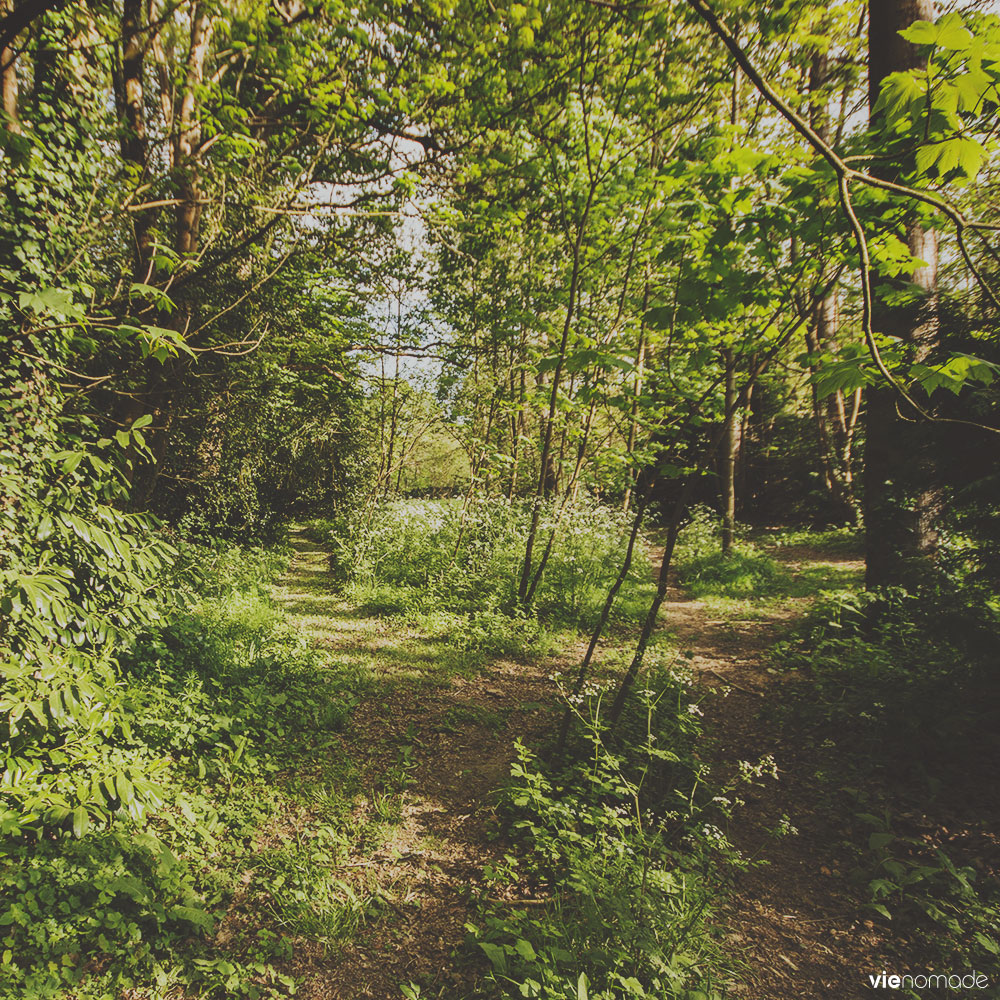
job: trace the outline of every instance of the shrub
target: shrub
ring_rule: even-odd
[[[915,594],[896,587],[874,592],[837,592],[820,599],[788,640],[775,648],[776,662],[805,670],[809,680],[808,711],[838,725],[846,722],[867,741],[907,747],[910,752],[952,742],[977,732],[977,719],[984,719],[999,699],[995,666],[1000,656],[998,616],[987,603],[968,599],[970,594],[944,587]]]
[[[258,550],[243,551],[218,542],[196,545],[181,541],[173,575],[163,582],[166,601],[137,636],[119,638],[118,658],[88,656],[89,674],[73,673],[70,660],[28,663],[23,692],[8,680],[4,695],[8,723],[17,729],[10,744],[0,868],[0,997],[103,996],[131,985],[188,986],[206,997],[274,995],[292,982],[265,963],[219,952],[205,937],[214,923],[212,907],[228,899],[256,831],[271,818],[281,798],[275,776],[329,742],[355,703],[350,677],[333,673],[274,607],[266,586],[283,557]],[[27,760],[23,740],[49,761],[11,773],[18,759]],[[19,716],[16,698],[27,699],[27,707]],[[65,691],[82,691],[71,703]],[[198,597],[196,586],[212,596]]]
[[[686,682],[662,669],[632,696],[616,734],[606,732],[599,717],[603,694],[594,684],[570,703],[577,719],[571,763],[560,768],[545,765],[521,742],[500,807],[514,841],[514,852],[484,872],[492,894],[504,894],[512,884],[543,898],[544,907],[489,897],[481,900],[479,921],[467,925],[471,943],[485,954],[492,968],[486,989],[489,996],[542,997],[551,1000],[619,1000],[627,997],[712,998],[721,996],[718,972],[722,962],[708,932],[709,907],[715,890],[730,871],[746,865],[720,828],[737,802],[736,789],[745,782],[757,780],[773,764],[744,765],[727,788],[713,792],[694,749],[700,734],[700,711]]]
[[[351,518],[320,522],[316,525],[333,551],[331,566],[334,576],[356,587],[396,588],[395,601],[402,599],[400,587],[423,592],[428,601],[461,612],[511,611],[517,604],[517,587],[531,516],[531,504],[498,497],[481,497],[465,503],[460,500],[390,500]],[[556,538],[534,599],[535,610],[543,619],[575,626],[595,621],[607,590],[618,573],[630,526],[624,514],[587,498],[568,505],[560,514],[559,504],[546,503],[541,512],[535,563],[553,531]],[[639,551],[619,606],[627,609],[650,576]]]

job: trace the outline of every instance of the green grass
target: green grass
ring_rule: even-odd
[[[111,734],[154,781],[158,800],[144,815],[117,816],[108,828],[32,841],[6,838],[0,860],[0,953],[0,995],[30,1000],[66,996],[87,1000],[154,983],[203,997],[287,996],[286,942],[308,939],[331,946],[383,912],[383,889],[343,875],[336,867],[363,843],[384,842],[399,818],[401,790],[408,768],[398,764],[377,794],[365,795],[359,768],[344,746],[353,707],[381,685],[374,658],[316,648],[331,633],[330,615],[342,604],[306,560],[273,595],[268,585],[288,556],[216,548],[191,550],[189,571],[203,594],[185,607],[167,606],[162,624],[138,637],[119,662],[118,713],[129,725]],[[253,920],[239,918],[246,906]]]
[[[861,558],[864,553],[864,533],[853,527],[840,528],[815,530],[803,528],[792,528],[768,529],[752,534],[757,543],[770,547],[783,548],[794,546],[802,546],[814,549],[823,554]]]
[[[788,529],[760,534],[757,541],[737,541],[728,555],[723,555],[715,527],[701,515],[680,536],[677,551],[677,567],[681,584],[692,597],[709,601],[717,610],[750,618],[766,614],[789,599],[815,598],[824,593],[849,589],[862,584],[862,570],[844,557],[856,555],[857,533],[845,530],[810,531],[803,529]],[[782,561],[782,551],[793,546],[809,550],[813,557]]]
[[[787,596],[792,584],[789,574],[771,558],[757,553],[748,547],[740,546],[726,556],[719,551],[682,560],[679,567],[680,581],[685,590],[695,598],[709,596],[733,598]]]

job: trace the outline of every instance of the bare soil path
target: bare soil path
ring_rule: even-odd
[[[837,767],[830,748],[814,746],[807,731],[774,717],[796,675],[774,671],[767,653],[789,625],[805,611],[810,599],[794,598],[755,609],[749,619],[720,618],[706,602],[690,599],[675,587],[666,608],[666,626],[674,632],[702,686],[726,695],[706,701],[706,731],[715,741],[709,757],[720,773],[730,774],[741,760],[753,762],[768,754],[774,757],[779,777],[747,797],[747,806],[735,814],[729,836],[743,854],[762,863],[741,874],[721,913],[728,949],[736,956],[742,954],[743,974],[733,994],[751,1000],[851,1000],[872,995],[867,975],[892,965],[892,944],[865,913],[857,890],[846,878],[853,863],[846,840],[851,817],[839,815],[818,772]],[[801,546],[774,553],[792,574],[822,570],[860,574],[864,568],[861,561],[819,553]],[[771,834],[786,819],[798,833],[778,837]]]
[[[494,837],[494,793],[510,772],[515,734],[530,740],[550,724],[556,696],[545,666],[496,660],[478,670],[442,671],[436,662],[434,642],[394,620],[366,616],[349,607],[332,586],[326,553],[300,531],[292,535],[295,557],[276,595],[298,626],[312,641],[338,658],[352,657],[372,672],[372,692],[357,706],[344,736],[344,749],[361,765],[364,785],[377,789],[381,776],[403,765],[406,775],[400,816],[387,840],[345,862],[343,874],[367,885],[378,884],[386,901],[385,911],[339,951],[298,947],[296,973],[306,979],[298,995],[305,1000],[400,1000],[402,983],[432,983],[428,996],[461,997],[481,968],[456,964],[453,953],[463,939],[484,865],[503,857],[503,845]],[[371,811],[379,794],[375,791],[358,808]]]
[[[297,947],[295,972],[306,980],[299,994],[305,1000],[399,1000],[401,985],[414,980],[433,985],[425,995],[460,1000],[482,969],[456,964],[454,952],[462,940],[482,866],[503,856],[503,846],[493,838],[493,793],[509,772],[515,735],[539,738],[552,726],[557,700],[549,672],[574,666],[582,651],[568,648],[544,666],[495,660],[479,670],[442,672],[436,666],[433,642],[393,620],[370,616],[348,606],[330,583],[325,553],[302,532],[292,535],[296,556],[276,595],[303,634],[336,657],[357,657],[373,675],[372,691],[354,711],[343,745],[360,763],[371,787],[404,756],[410,764],[398,823],[385,841],[347,860],[343,875],[380,888],[387,907],[339,951]],[[664,612],[664,627],[674,633],[702,686],[729,694],[706,700],[707,755],[720,774],[771,753],[781,778],[753,796],[735,818],[729,835],[741,852],[762,862],[741,875],[720,914],[727,948],[743,970],[732,995],[755,1000],[851,1000],[869,995],[868,973],[882,970],[891,959],[891,944],[865,915],[845,876],[851,862],[845,844],[846,825],[826,800],[816,768],[832,764],[804,733],[774,722],[767,708],[779,704],[791,677],[768,669],[767,653],[784,628],[804,610],[807,598],[760,607],[751,604],[741,619],[674,589]],[[849,573],[860,570],[860,563],[799,548],[777,553],[792,574],[826,567]],[[767,834],[786,816],[799,834],[776,839]],[[374,808],[375,791],[361,809]]]

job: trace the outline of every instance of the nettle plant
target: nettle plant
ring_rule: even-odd
[[[154,600],[154,582],[176,555],[147,516],[123,512],[126,455],[141,456],[146,448],[141,429],[150,419],[142,417],[127,431],[89,445],[77,439],[71,448],[46,451],[28,474],[15,470],[0,476],[0,485],[9,501],[0,508],[0,537],[8,540],[0,581],[0,828],[3,835],[66,831],[78,837],[119,813],[139,818],[148,807],[160,804],[154,779],[156,767],[133,746],[115,669],[115,656],[120,640],[158,618],[163,596]]]
[[[708,914],[720,880],[752,863],[732,845],[724,829],[745,788],[777,776],[773,758],[743,763],[724,785],[716,785],[695,749],[700,738],[702,710],[689,683],[675,671],[661,668],[647,676],[646,685],[636,690],[615,732],[608,729],[602,710],[607,693],[600,681],[591,681],[575,694],[563,691],[574,720],[572,762],[560,769],[547,766],[521,741],[501,806],[523,855],[486,867],[484,876],[490,895],[482,900],[479,923],[466,924],[471,940],[489,959],[492,995],[599,1000],[646,996],[715,998],[723,995],[715,974],[719,959],[708,930]],[[536,897],[524,905],[490,897],[530,884]],[[785,823],[777,835],[794,831]]]

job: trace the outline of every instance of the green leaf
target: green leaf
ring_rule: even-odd
[[[936,44],[942,48],[958,51],[968,49],[973,41],[973,36],[969,30],[965,28],[959,15],[951,13],[944,16],[937,24],[937,35]]]
[[[36,292],[22,292],[19,296],[19,308],[25,311],[30,311],[40,315],[48,315],[58,319],[82,319],[86,313],[85,308],[81,305],[74,303],[72,292],[63,289],[53,288],[47,288]]]
[[[537,959],[536,953],[531,943],[523,939],[519,939],[514,946],[516,952],[527,961],[532,962]]]
[[[620,980],[621,986],[629,991],[630,995],[638,997],[645,997],[648,995],[639,980],[634,977],[630,976]]]
[[[913,73],[903,72],[896,72],[888,75],[882,82],[876,108],[885,110],[890,123],[907,114],[913,106],[923,103],[926,95],[924,85]]]
[[[87,810],[81,805],[78,806],[72,810],[72,825],[73,835],[78,838],[82,837],[88,830],[90,826],[90,819]]]
[[[923,20],[916,21],[898,33],[905,39],[916,45],[933,45],[943,48],[957,51],[969,48],[973,41],[973,36],[965,27],[960,15],[950,12],[935,23]]]
[[[209,913],[202,909],[184,905],[174,905],[169,909],[169,914],[173,919],[180,920],[198,927],[207,932],[211,931],[214,926],[214,919]]]
[[[506,955],[502,947],[496,945],[489,942],[484,942],[480,941],[478,944],[492,964],[499,972],[505,972],[507,967]]]
[[[935,44],[938,36],[937,29],[934,23],[926,20],[917,20],[898,33],[905,39],[915,45]]]
[[[1000,948],[997,943],[980,932],[976,931],[975,934],[976,939],[982,947],[992,954],[996,955],[1000,955]]]
[[[130,288],[130,294],[141,298],[145,298],[155,303],[156,307],[165,312],[171,312],[175,309],[175,304],[171,298],[161,289],[142,282],[134,282]]]

